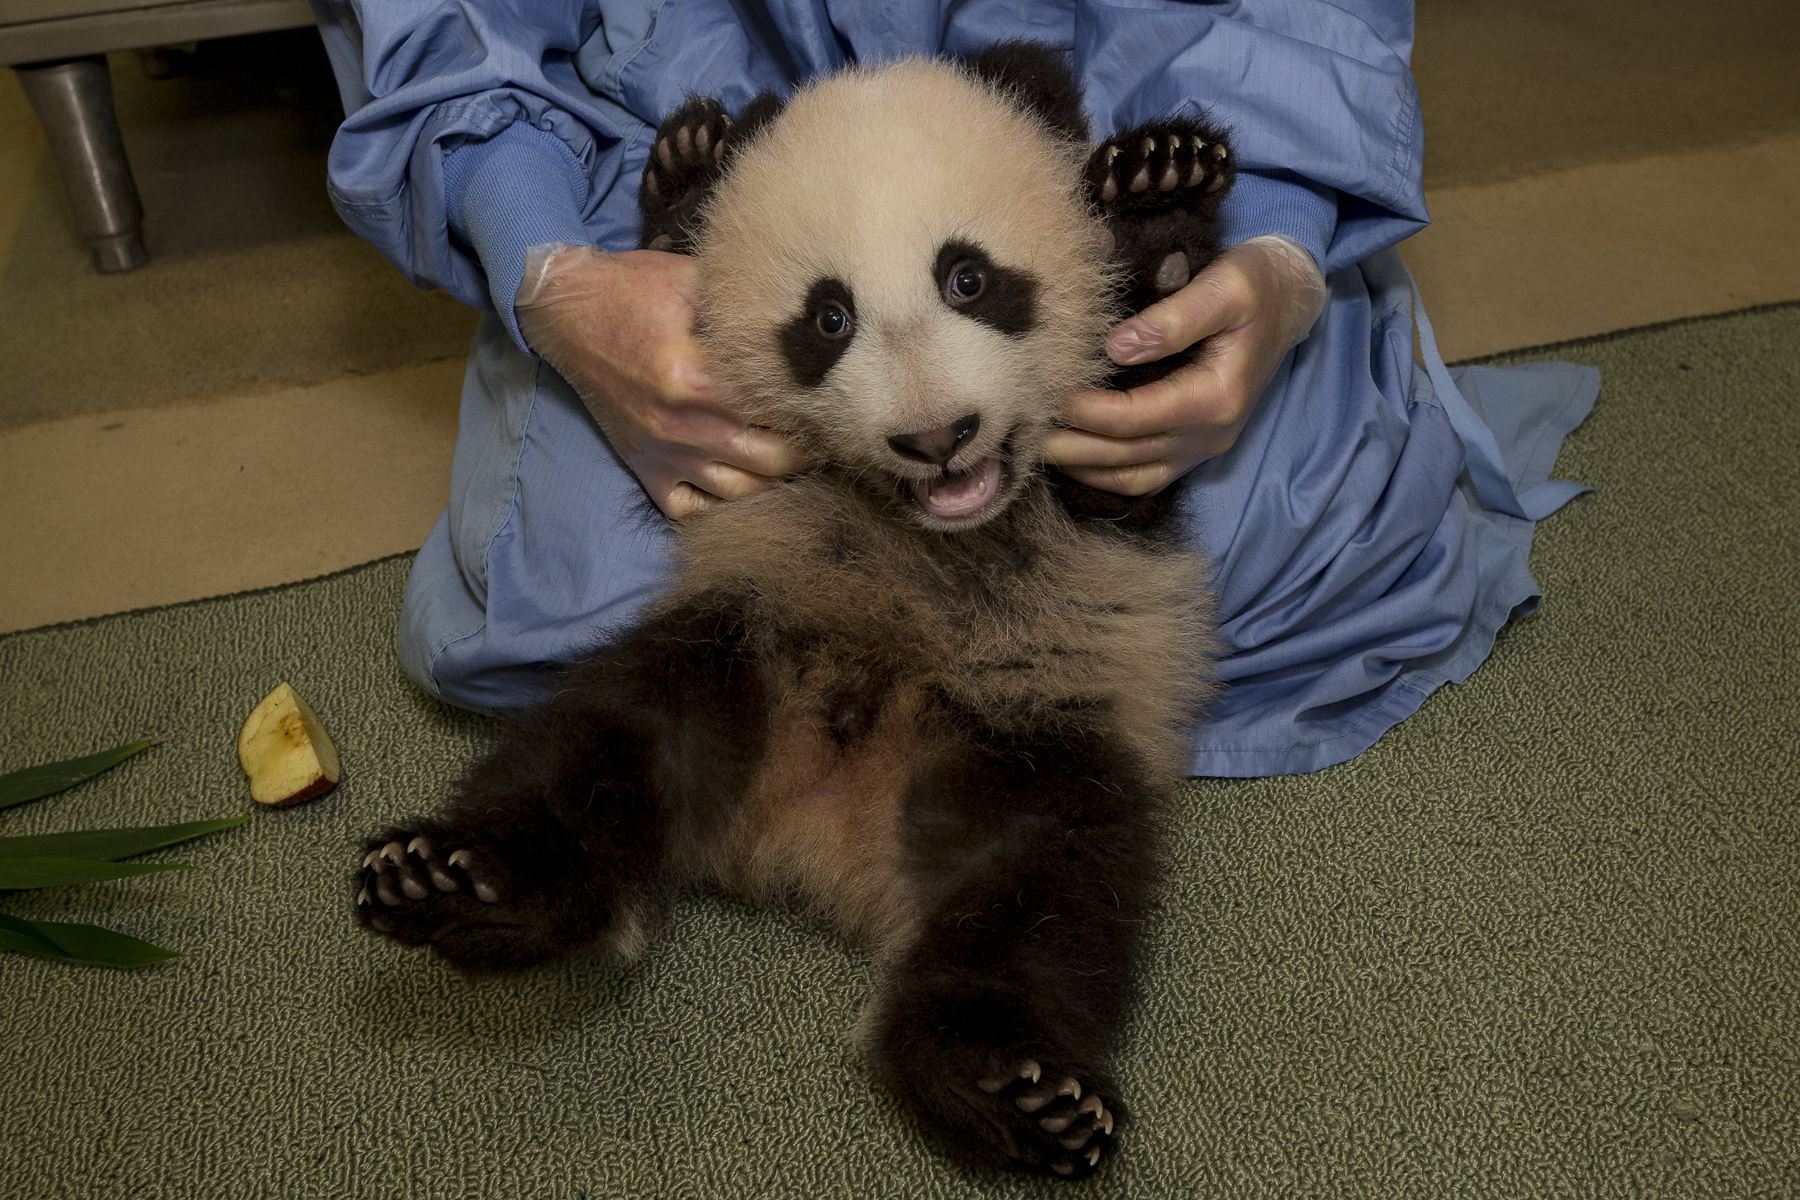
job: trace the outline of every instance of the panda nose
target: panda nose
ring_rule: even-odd
[[[980,425],[980,414],[970,414],[949,425],[921,433],[896,435],[888,438],[887,442],[896,453],[908,459],[944,466],[964,443],[975,435]]]

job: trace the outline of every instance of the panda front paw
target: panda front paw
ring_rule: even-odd
[[[728,136],[734,123],[718,100],[696,96],[669,115],[658,129],[640,189],[640,207],[644,215],[643,248],[686,253],[692,252],[696,218],[702,205],[724,170]]]
[[[1235,176],[1235,163],[1224,136],[1195,121],[1158,121],[1139,126],[1101,142],[1090,155],[1086,173],[1091,194],[1104,216],[1157,211],[1208,204],[1207,198],[1223,191]]]

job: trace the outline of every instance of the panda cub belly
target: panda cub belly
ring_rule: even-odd
[[[358,875],[357,912],[364,926],[472,969],[515,969],[594,947],[629,962],[652,934],[674,888],[705,878],[763,899],[798,894],[868,940],[881,978],[857,1029],[873,1072],[950,1152],[969,1162],[1081,1179],[1115,1153],[1128,1113],[1113,1062],[1189,722],[1203,709],[1208,686],[1208,568],[1177,529],[1179,490],[1137,499],[1090,490],[1044,466],[1044,444],[1075,392],[1101,383],[1130,387],[1182,365],[1181,356],[1118,372],[1100,354],[1107,328],[1200,272],[1217,252],[1217,209],[1236,167],[1223,133],[1193,121],[1158,121],[1090,143],[1079,90],[1062,53],[1021,41],[961,61],[911,60],[844,72],[730,112],[717,99],[693,98],[659,128],[640,190],[644,248],[697,256],[696,330],[712,371],[752,421],[775,429],[820,466],[753,498],[713,506],[676,527],[677,571],[668,594],[639,620],[564,669],[554,696],[507,731],[436,813],[370,837]]]
[[[809,480],[692,518],[682,535],[683,569],[671,608],[705,596],[740,595],[754,629],[745,657],[762,678],[767,697],[767,744],[733,837],[716,846],[703,871],[755,897],[800,891],[855,932],[885,944],[910,936],[919,907],[907,892],[904,814],[909,785],[960,744],[971,722],[1024,737],[1078,727],[1131,750],[1155,779],[1172,780],[1182,769],[1179,727],[1203,702],[1210,613],[1200,559],[1079,526],[1038,488],[994,524],[951,548],[920,539],[868,501],[831,480]]]

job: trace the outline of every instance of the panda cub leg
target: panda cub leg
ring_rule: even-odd
[[[1143,773],[1098,730],[1071,733],[1067,729],[1028,739],[977,730],[952,755],[915,782],[905,802],[907,880],[923,906],[915,934],[884,968],[884,983],[862,1026],[875,1070],[955,1151],[968,1160],[1071,1177],[1090,1175],[1109,1153],[1125,1113],[1108,1063],[1123,1023],[1137,943],[1158,864],[1160,798]]]
[[[394,826],[367,840],[357,879],[357,912],[363,926],[407,944],[429,944],[453,964],[470,969],[515,969],[547,961],[597,943],[628,960],[643,948],[662,911],[669,881],[727,830],[762,753],[766,720],[759,676],[744,656],[742,614],[733,606],[697,602],[645,623],[581,661],[560,679],[555,696],[501,736],[500,744],[465,777],[446,809],[435,817]]]
[[[701,227],[703,205],[729,169],[732,154],[780,112],[785,102],[771,92],[756,96],[735,119],[728,114],[720,100],[694,96],[664,119],[657,132],[639,190],[641,222],[639,248],[693,254]]]
[[[1219,206],[1235,178],[1236,162],[1224,132],[1193,120],[1162,120],[1138,126],[1103,140],[1091,153],[1085,174],[1089,193],[1114,240],[1114,259],[1127,269],[1126,290],[1120,301],[1126,313],[1136,313],[1182,287],[1217,257],[1220,250]],[[1163,377],[1190,360],[1185,353],[1151,363],[1117,369],[1108,386],[1126,389]]]

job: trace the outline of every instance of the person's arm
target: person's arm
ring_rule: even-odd
[[[472,306],[496,308],[516,331],[504,300],[497,301],[476,242],[501,264],[522,261],[522,249],[507,232],[627,245],[635,231],[635,211],[603,203],[644,123],[624,107],[585,85],[573,61],[592,30],[597,6],[588,0],[541,3],[512,0],[446,5],[437,0],[313,0],[347,111],[328,158],[328,191],[341,217],[419,287],[442,287]]]
[[[655,504],[677,517],[715,496],[747,496],[804,465],[782,441],[738,418],[707,376],[691,332],[691,262],[676,256],[630,251],[638,228],[636,193],[653,126],[633,113],[659,104],[658,94],[636,94],[618,75],[648,48],[656,33],[655,0],[533,2],[490,0],[446,6],[435,0],[313,0],[348,115],[331,147],[328,188],[340,215],[420,287],[442,287],[474,306],[495,310],[519,346],[544,358],[569,381]],[[725,21],[708,45],[738,65],[729,73],[744,92],[765,82],[771,68]],[[673,86],[673,72],[649,75],[653,88]]]

